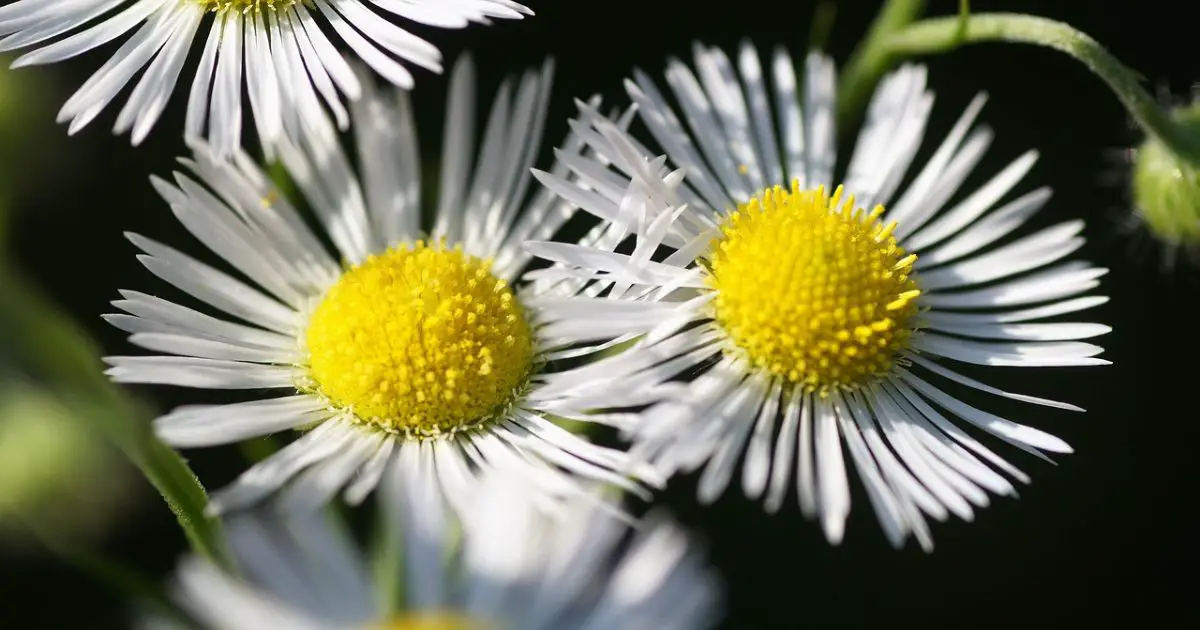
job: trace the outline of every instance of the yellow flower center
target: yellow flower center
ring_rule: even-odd
[[[796,181],[790,191],[774,186],[727,216],[708,260],[708,284],[714,290],[713,315],[739,352],[753,365],[787,381],[821,393],[857,387],[870,377],[886,374],[893,366],[897,352],[909,346],[919,289],[911,274],[917,256],[906,254],[893,237],[894,223],[885,226],[878,220],[884,209],[878,205],[870,214],[854,206],[853,195],[843,202],[840,186],[831,198],[822,186],[814,190],[800,190]]]
[[[510,286],[490,273],[490,262],[465,254],[459,246],[453,249],[418,241],[415,246],[392,248],[348,270],[313,311],[306,333],[311,383],[301,383],[301,389],[314,391],[376,428],[409,436],[433,436],[478,426],[504,414],[528,379],[534,356],[531,328]]]
[[[286,9],[295,4],[298,0],[193,0],[206,10],[214,12],[258,13],[267,10],[273,11]]]
[[[474,619],[455,613],[442,613],[438,612],[426,613],[418,612],[399,616],[375,626],[372,630],[483,630],[493,628],[492,624],[485,624]]]

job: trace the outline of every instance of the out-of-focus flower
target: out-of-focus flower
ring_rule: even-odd
[[[439,510],[440,502],[413,501],[396,514],[404,523],[391,522],[403,539],[402,566],[386,567],[402,575],[394,581],[373,579],[358,547],[323,515],[311,513],[284,518],[260,510],[230,516],[225,528],[235,561],[247,577],[241,580],[195,558],[185,562],[177,575],[176,601],[204,627],[224,630],[391,629],[426,630],[578,629],[583,630],[703,630],[720,622],[720,583],[693,542],[675,525],[657,515],[632,528],[610,511],[616,508],[590,500],[565,504],[563,512],[552,517],[536,506],[519,478],[490,475],[478,485],[469,508],[453,518]],[[403,602],[394,613],[393,602]]]

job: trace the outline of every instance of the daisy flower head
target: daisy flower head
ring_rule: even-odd
[[[291,481],[281,503],[300,508],[319,506],[344,487],[346,501],[361,502],[389,467],[433,481],[456,506],[482,470],[505,469],[526,478],[532,490],[551,500],[578,491],[583,481],[611,482],[636,491],[661,482],[648,466],[632,467],[623,452],[595,445],[555,424],[551,416],[595,423],[614,422],[543,388],[547,381],[588,377],[557,358],[583,352],[604,335],[577,324],[568,310],[554,308],[571,296],[572,286],[513,283],[532,257],[520,247],[528,238],[548,238],[571,215],[571,208],[545,190],[530,186],[529,168],[537,156],[551,81],[551,64],[502,85],[495,97],[479,152],[473,151],[474,96],[473,64],[464,56],[453,72],[433,225],[423,229],[420,212],[427,201],[408,92],[367,93],[352,105],[360,178],[329,121],[302,137],[300,146],[281,144],[280,158],[337,252],[334,256],[297,210],[243,152],[230,161],[218,160],[201,144],[172,182],[156,178],[151,181],[186,229],[236,273],[227,273],[167,245],[134,233],[128,237],[144,254],[138,257],[151,272],[204,305],[203,311],[138,291],[124,291],[108,321],[131,334],[130,342],[160,355],[108,357],[109,375],[117,381],[220,390],[274,390],[271,396],[228,405],[180,407],[155,421],[157,435],[177,448],[226,444],[289,429],[301,429],[301,437],[250,469],[212,499],[215,512],[256,502]],[[568,137],[566,146],[580,148],[583,143]]]
[[[52,63],[72,58],[124,37],[124,43],[61,108],[57,121],[68,123],[71,135],[86,126],[144,69],[116,120],[113,133],[130,133],[133,144],[139,144],[156,124],[173,92],[195,39],[206,40],[188,96],[185,137],[205,138],[219,157],[229,156],[241,142],[243,83],[259,137],[268,153],[284,133],[299,133],[300,121],[321,113],[323,101],[344,128],[347,117],[341,98],[358,99],[364,87],[335,42],[345,43],[355,57],[398,86],[411,87],[414,79],[402,62],[440,73],[442,57],[435,46],[388,20],[392,17],[434,27],[461,28],[472,22],[486,23],[492,18],[519,18],[532,12],[511,0],[182,0],[18,0],[0,8],[0,51],[31,49],[11,64],[15,67]]]
[[[589,630],[699,630],[717,625],[721,608],[719,579],[704,561],[700,548],[676,525],[657,513],[633,526],[593,501],[570,501],[555,519],[534,506],[521,484],[502,474],[483,478],[469,509],[453,521],[459,527],[428,528],[422,525],[393,528],[402,543],[402,565],[375,572],[376,577],[394,571],[404,577],[374,581],[362,553],[347,534],[318,512],[285,517],[259,509],[230,516],[225,529],[232,555],[246,577],[237,578],[198,558],[187,559],[176,574],[175,599],[204,628],[227,630],[389,629],[404,630],[528,630],[574,628]],[[411,505],[405,513],[434,517],[425,524],[440,523],[450,515]]]
[[[1012,479],[1028,482],[1028,477],[959,425],[965,424],[1034,454],[1071,452],[1063,440],[961,401],[946,385],[1039,405],[1078,410],[1072,405],[1004,391],[969,377],[956,364],[1034,367],[1101,365],[1100,347],[1079,341],[1109,332],[1102,324],[1042,321],[1102,304],[1107,298],[1084,295],[1106,271],[1065,259],[1083,244],[1081,220],[1068,221],[1019,238],[1014,235],[1050,197],[1044,187],[1000,203],[1034,164],[1034,151],[1019,157],[977,190],[961,196],[958,191],[992,139],[989,130],[971,128],[985,99],[976,98],[901,193],[933,105],[923,66],[905,66],[887,76],[874,95],[844,175],[836,181],[833,62],[819,53],[808,56],[801,79],[786,51],[777,51],[766,66],[748,43],[731,59],[722,51],[697,45],[693,67],[672,59],[665,74],[675,105],[643,71],[625,84],[639,118],[666,156],[658,157],[629,131],[630,116],[613,122],[585,104],[572,128],[596,151],[594,159],[569,151],[559,157],[580,180],[539,172],[541,182],[587,212],[636,234],[632,251],[536,242],[529,249],[560,266],[556,273],[588,278],[597,301],[612,300],[666,314],[628,350],[598,362],[591,369],[618,377],[577,386],[615,409],[657,399],[627,431],[632,453],[669,472],[702,468],[698,492],[703,503],[723,494],[740,467],[742,489],[774,513],[794,485],[803,514],[818,518],[829,541],[840,542],[851,505],[847,466],[855,468],[888,539],[898,547],[912,534],[926,550],[933,546],[925,517],[970,519],[992,494],[1013,495]]]

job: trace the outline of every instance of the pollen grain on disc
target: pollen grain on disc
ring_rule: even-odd
[[[265,11],[271,11],[288,9],[299,0],[191,0],[206,10],[217,13],[229,12],[238,13],[257,13]]]

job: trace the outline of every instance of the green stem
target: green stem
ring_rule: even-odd
[[[146,411],[128,398],[102,374],[94,342],[76,324],[60,314],[39,294],[4,266],[7,261],[0,261],[0,327],[4,334],[0,341],[0,359],[10,358],[53,391],[81,417],[90,420],[84,430],[97,431],[109,439],[135,464],[162,496],[176,517],[195,552],[223,565],[217,521],[205,514],[207,495],[201,484],[181,457],[152,433]]]
[[[179,454],[161,441],[150,431],[147,414],[126,403],[127,412],[108,414],[107,410],[96,415],[109,415],[101,424],[104,431],[139,469],[158,491],[178,521],[194,551],[221,566],[225,565],[219,542],[219,522],[205,513],[208,500],[203,486]]]
[[[823,51],[826,45],[836,17],[836,3],[830,0],[819,1],[814,10],[808,43],[809,51]]]
[[[964,24],[961,17],[952,17],[923,20],[891,35],[886,42],[887,55],[899,56],[935,54],[947,51],[960,45],[987,42],[1008,42],[1038,45],[1060,51],[1081,62],[1108,85],[1142,129],[1179,155],[1200,165],[1200,136],[1188,132],[1172,121],[1170,116],[1140,84],[1139,75],[1125,66],[1091,37],[1064,23],[1030,15],[997,13],[971,14]]]
[[[839,138],[848,138],[856,125],[876,84],[894,63],[896,56],[888,45],[888,40],[892,34],[906,27],[920,16],[925,6],[925,0],[887,0],[873,22],[867,34],[852,54],[842,72],[838,87],[837,116]]]
[[[381,500],[374,526],[370,557],[373,581],[376,587],[381,608],[379,612],[384,618],[392,616],[405,608],[404,580],[405,580],[403,539],[397,518],[388,513],[389,507]]]

